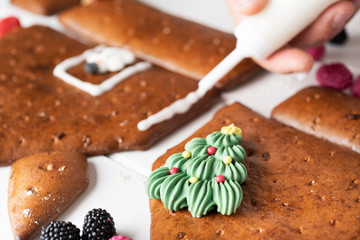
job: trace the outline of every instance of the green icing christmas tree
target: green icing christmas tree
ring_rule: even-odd
[[[161,199],[166,209],[173,210],[178,210],[187,207],[194,217],[200,217],[207,214],[211,210],[215,208],[223,215],[229,215],[235,212],[241,203],[243,194],[240,184],[246,180],[247,176],[247,171],[243,163],[246,154],[244,149],[239,145],[241,141],[241,130],[232,124],[222,128],[220,132],[213,132],[205,138],[195,138],[186,144],[184,152],[174,154],[168,158],[164,167],[159,168],[152,172],[146,183],[146,190],[149,197],[153,199]]]

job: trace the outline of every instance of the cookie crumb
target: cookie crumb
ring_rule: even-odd
[[[51,164],[48,164],[46,169],[48,170],[46,171],[52,171],[54,167],[54,165],[50,163]]]
[[[186,235],[187,234],[183,232],[179,232],[177,236],[177,239],[183,239]]]
[[[61,172],[65,170],[66,166],[63,166],[59,168],[58,171]]]
[[[30,217],[31,215],[31,209],[24,209],[23,212],[24,217]]]
[[[316,117],[315,118],[313,121],[313,124],[314,126],[319,124],[320,122],[320,116],[319,115]]]
[[[268,161],[270,160],[270,153],[268,152],[264,152],[266,153],[262,153],[264,154],[262,155],[265,160]]]
[[[23,137],[19,137],[18,143],[21,145],[22,144],[26,141],[25,140]]]
[[[85,148],[89,146],[91,144],[91,140],[89,136],[87,135],[85,136],[84,136],[82,140],[83,144],[83,145]]]
[[[224,235],[224,230],[220,229],[218,229],[217,231],[216,229],[216,234],[217,236],[221,236]]]
[[[123,138],[122,137],[118,137],[116,141],[117,141],[118,147],[119,148],[121,148],[123,142]]]
[[[359,120],[360,118],[360,114],[350,114],[346,117],[350,120]]]

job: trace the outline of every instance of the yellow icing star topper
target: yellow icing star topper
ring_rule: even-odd
[[[221,128],[221,132],[224,134],[236,134],[240,135],[242,134],[242,130],[234,125],[235,124],[230,124],[229,126],[225,126]]]

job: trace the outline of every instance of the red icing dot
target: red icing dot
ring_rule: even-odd
[[[216,153],[217,149],[216,147],[208,147],[207,149],[207,153],[210,155],[214,155]]]
[[[321,47],[316,47],[307,49],[306,52],[313,57],[314,60],[319,60],[324,56],[325,52],[325,47],[323,46],[319,46]]]
[[[316,75],[318,82],[323,86],[333,88],[339,90],[341,90],[346,88],[352,85],[352,82],[353,78],[351,73],[345,65],[340,63],[336,63],[332,64],[324,65],[317,70]]]
[[[219,175],[216,177],[216,181],[219,183],[220,183],[225,181],[225,177],[223,175]]]
[[[20,23],[19,20],[15,17],[7,17],[0,20],[0,38],[4,36],[10,32],[13,28],[20,27]]]
[[[173,174],[178,172],[178,168],[174,167],[175,168],[171,168],[169,171],[170,174]]]

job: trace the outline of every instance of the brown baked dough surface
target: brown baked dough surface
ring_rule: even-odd
[[[85,156],[81,153],[59,152],[45,152],[23,158],[13,164],[10,175],[8,195],[8,208],[9,216],[15,240],[24,240],[33,239],[41,230],[42,226],[47,225],[69,207],[74,200],[85,190],[89,183],[88,164]]]
[[[276,107],[272,112],[272,117],[277,120],[285,124],[318,137],[323,138],[336,144],[342,145],[360,153],[360,99],[348,95],[328,88],[316,87],[310,87],[300,91]]]
[[[51,15],[65,9],[80,3],[82,1],[80,0],[10,0],[13,4],[38,14],[47,15]]]
[[[75,33],[95,42],[118,46],[125,46],[134,51],[140,58],[148,59],[167,69],[181,73],[195,79],[199,80],[211,70],[235,48],[236,40],[234,36],[184,19],[167,14],[149,6],[134,0],[114,0],[112,1],[95,1],[91,4],[86,6],[77,6],[61,14],[59,18],[64,25]],[[229,89],[248,79],[261,69],[249,58],[243,61],[218,84],[218,87],[222,89]]]
[[[18,158],[44,151],[76,151],[91,155],[106,154],[123,150],[140,149],[146,149],[157,141],[207,109],[213,104],[218,95],[217,89],[211,91],[185,114],[177,115],[172,119],[156,125],[146,131],[139,131],[136,126],[139,121],[169,105],[176,100],[184,97],[191,91],[197,89],[197,81],[175,73],[170,72],[154,65],[151,69],[134,75],[117,85],[110,91],[98,97],[94,97],[76,88],[53,76],[52,72],[55,65],[64,59],[79,55],[88,47],[57,32],[46,27],[36,26],[20,30],[0,40],[0,165],[10,164]],[[83,71],[83,67],[78,67],[72,72]],[[83,76],[92,77],[87,74]]]
[[[195,137],[204,137],[214,131],[219,131],[222,126],[234,123],[243,130],[243,140],[242,145],[249,155],[243,160],[248,172],[248,178],[242,186],[244,195],[243,201],[235,214],[230,216],[213,213],[201,218],[193,218],[187,210],[181,210],[173,213],[166,210],[160,200],[150,200],[151,218],[151,239],[195,239],[199,240],[218,239],[353,239],[360,238],[359,217],[360,199],[359,187],[360,179],[360,155],[347,149],[322,140],[302,132],[295,130],[273,120],[267,119],[240,104],[236,103],[220,110],[212,120],[189,138],[160,157],[153,165],[154,169],[160,167],[171,154],[183,151],[185,143]]]

